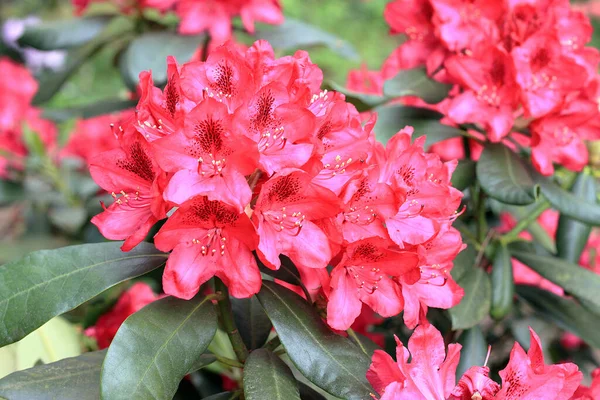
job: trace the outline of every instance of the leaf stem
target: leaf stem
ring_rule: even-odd
[[[540,202],[535,209],[530,212],[527,216],[519,221],[515,226],[515,227],[505,234],[500,237],[500,241],[503,245],[507,245],[517,239],[519,234],[524,230],[542,214],[546,210],[551,206],[550,202],[544,198]]]
[[[218,301],[218,305],[220,313],[220,319],[232,345],[234,351],[240,363],[244,363],[248,357],[249,353],[235,324],[227,286],[219,279],[215,277],[214,281],[215,283],[215,289],[217,293],[222,293],[223,297]]]
[[[262,347],[271,351],[275,351],[281,344],[281,342],[279,336],[275,336]]]

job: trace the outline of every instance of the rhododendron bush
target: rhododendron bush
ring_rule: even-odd
[[[12,19],[0,61],[0,218],[0,364],[0,399],[263,399],[600,400],[600,209],[597,180],[600,175],[600,51],[594,47],[593,5],[557,0],[391,0],[380,16],[399,45],[378,65],[357,67],[360,51],[334,34],[286,16],[285,0],[74,0],[62,6],[72,17],[60,20]],[[60,98],[75,90],[96,58],[108,65],[120,88],[108,97],[61,106]],[[317,44],[340,57],[350,73],[344,86],[310,58]]]

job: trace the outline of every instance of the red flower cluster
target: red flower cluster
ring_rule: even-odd
[[[179,67],[172,58],[168,62],[168,84],[163,91],[153,86],[149,72],[140,74],[142,95],[135,115],[116,129],[120,148],[104,152],[91,161],[90,172],[97,183],[115,197],[115,202],[92,221],[108,239],[126,239],[123,249],[128,251],[144,239],[153,224],[177,207],[155,237],[156,247],[171,252],[163,278],[165,293],[188,299],[194,296],[202,284],[215,275],[224,280],[234,297],[248,297],[260,291],[261,277],[253,251],[268,268],[279,269],[281,254],[293,260],[309,290],[321,290],[328,299],[328,324],[337,329],[347,329],[358,316],[364,303],[383,316],[394,316],[404,309],[407,324],[414,327],[429,307],[449,308],[459,302],[463,293],[449,275],[453,259],[463,247],[460,235],[451,225],[463,194],[449,185],[456,162],[442,163],[438,156],[423,152],[423,137],[411,143],[412,128],[406,128],[389,141],[386,149],[374,140],[372,120],[362,127],[359,112],[338,93],[321,92],[322,72],[302,50],[293,55],[276,59],[268,42],[258,41],[244,53],[231,44],[217,48],[205,62],[191,62]]]
[[[473,399],[486,400],[526,400],[543,399],[552,400],[587,399],[593,397],[584,397],[597,392],[599,383],[597,378],[591,388],[579,387],[583,375],[575,364],[570,363],[546,365],[539,338],[530,327],[531,345],[527,354],[518,343],[514,344],[508,365],[499,373],[502,380],[502,386],[490,379],[488,367],[472,366],[460,379],[455,386],[455,373],[459,362],[461,345],[457,344],[449,344],[447,355],[442,336],[436,328],[428,323],[417,327],[408,343],[408,349],[397,339],[397,361],[381,350],[376,350],[373,356],[371,365],[366,376],[377,392],[382,395],[381,400],[469,400]]]
[[[38,88],[37,82],[26,68],[6,58],[0,58],[0,73],[4,78],[0,83],[0,153],[6,153],[0,155],[0,177],[6,177],[10,168],[23,169],[24,158],[28,153],[23,138],[24,129],[29,129],[39,135],[41,140],[47,147],[51,147],[55,144],[56,134],[56,127],[48,121],[42,119],[40,110],[31,106],[31,101]]]
[[[130,287],[128,290],[122,293],[114,307],[99,318],[95,325],[85,330],[85,334],[95,339],[100,349],[108,348],[114,338],[119,328],[128,317],[154,301],[161,297],[152,291],[151,287],[144,283],[138,282]]]
[[[372,93],[381,91],[383,81],[396,75],[399,71],[425,65],[431,78],[455,85],[448,98],[434,107],[448,118],[444,120],[449,124],[475,124],[486,132],[488,141],[497,142],[509,139],[530,147],[533,164],[543,175],[553,174],[553,162],[574,170],[580,170],[587,162],[587,151],[584,141],[600,139],[598,100],[600,96],[600,80],[597,71],[600,57],[597,49],[584,46],[591,40],[592,28],[588,19],[582,12],[571,9],[568,0],[517,0],[513,1],[457,0],[397,0],[386,5],[385,16],[393,34],[404,34],[408,39],[394,51],[384,64],[379,74],[354,73],[349,81],[356,90],[359,86],[361,78],[366,80]],[[452,149],[457,141],[448,143]]]
[[[231,20],[235,17],[240,16],[244,27],[249,33],[254,33],[254,25],[256,21],[271,24],[281,24],[284,19],[281,9],[280,0],[112,0],[124,13],[129,13],[135,10],[154,9],[164,12],[172,8],[180,18],[179,32],[183,34],[197,34],[209,31],[213,44],[221,44],[232,38],[232,27]],[[78,14],[82,14],[92,2],[105,2],[110,0],[72,0]]]
[[[87,119],[83,119],[77,120],[74,129],[69,138],[68,142],[62,150],[62,156],[67,157],[73,157],[83,161],[88,165],[92,158],[101,153],[110,150],[120,147],[116,135],[107,135],[106,132],[108,126],[118,126],[123,121],[131,117],[133,111],[124,111],[114,115],[103,115]]]

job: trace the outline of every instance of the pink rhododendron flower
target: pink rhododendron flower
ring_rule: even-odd
[[[28,150],[23,140],[23,132],[27,129],[38,135],[50,154],[55,147],[57,132],[55,125],[41,117],[42,111],[31,106],[31,102],[38,88],[38,84],[26,68],[6,58],[0,58],[0,73],[5,77],[0,84],[0,143],[0,151],[8,155],[0,155],[0,177],[7,177],[10,169],[23,169]]]
[[[592,382],[589,387],[582,385],[577,389],[572,398],[572,400],[594,400],[600,398],[600,368],[596,368],[592,373]]]
[[[407,349],[397,338],[396,363],[390,355],[381,350],[376,350],[373,356],[371,365],[367,373],[367,378],[377,392],[381,394],[381,400],[443,400],[449,397],[455,385],[455,375],[460,356],[461,344],[449,344],[447,354],[441,333],[432,325],[427,324],[418,326],[409,340]]]
[[[138,311],[142,308],[160,298],[161,297],[152,291],[151,287],[144,283],[138,282],[122,293],[117,302],[110,310],[99,317],[94,326],[90,327],[85,330],[86,335],[96,339],[99,348],[102,349],[109,347],[117,332],[122,323],[131,315]]]
[[[502,382],[502,387],[495,398],[499,400],[532,400],[542,398],[552,400],[569,400],[577,388],[582,378],[582,374],[576,365],[571,363],[549,365],[545,364],[540,341],[536,333],[530,328],[531,341],[530,350],[526,353],[519,344],[515,343],[510,355],[510,359],[506,368],[499,372]]]
[[[508,364],[500,373],[502,380],[501,386],[489,378],[489,367],[474,366],[467,370],[455,385],[455,371],[459,363],[461,344],[449,344],[446,350],[441,333],[432,325],[426,322],[417,327],[408,342],[408,350],[397,338],[396,361],[382,350],[376,350],[372,358],[372,363],[367,373],[367,378],[374,388],[381,396],[381,400],[534,400],[542,399],[557,400],[579,399],[586,400],[594,397],[584,397],[595,394],[597,379],[592,383],[592,387],[578,387],[582,379],[582,374],[575,364],[569,363],[550,365],[545,364],[540,341],[535,332],[530,328],[531,346],[527,354],[516,342],[511,352]]]

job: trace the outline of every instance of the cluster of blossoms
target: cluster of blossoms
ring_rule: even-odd
[[[39,135],[40,139],[49,150],[54,147],[57,133],[56,128],[52,123],[41,118],[41,111],[30,104],[38,88],[38,83],[26,68],[6,58],[0,58],[0,73],[4,78],[0,84],[0,177],[7,178],[10,174],[10,170],[19,170],[23,168],[28,151],[23,139],[24,129],[28,129]]]
[[[429,307],[450,308],[459,302],[464,292],[450,277],[453,260],[463,247],[460,234],[451,226],[463,195],[449,184],[456,162],[442,162],[437,155],[423,152],[424,137],[411,142],[412,128],[406,128],[390,139],[386,148],[376,142],[372,131],[374,119],[362,126],[360,113],[338,93],[321,92],[322,72],[303,51],[276,59],[268,42],[258,41],[244,53],[231,43],[217,48],[206,60],[178,66],[172,58],[168,60],[168,83],[163,91],[153,86],[150,72],[140,74],[141,97],[135,113],[114,129],[119,148],[101,153],[90,162],[91,177],[116,200],[92,221],[108,239],[126,239],[122,249],[128,251],[142,241],[156,222],[170,216],[154,238],[157,248],[171,253],[162,279],[165,293],[189,300],[214,275],[226,282],[233,297],[248,297],[260,291],[261,277],[256,258],[268,268],[279,269],[284,254],[295,264],[309,293],[328,299],[328,324],[337,329],[347,329],[359,315],[364,304],[386,318],[403,312],[407,326],[415,327]]]
[[[136,10],[153,9],[163,12],[173,10],[180,19],[179,32],[183,34],[197,34],[205,32],[209,32],[213,43],[221,44],[232,38],[232,26],[231,19],[240,16],[244,27],[249,33],[254,33],[254,25],[256,21],[271,24],[281,24],[284,19],[281,9],[280,0],[73,0],[77,13],[81,15],[92,2],[111,2],[118,6],[122,12],[129,13]]]
[[[396,0],[386,5],[385,16],[392,33],[405,35],[407,40],[392,53],[379,72],[354,72],[350,78],[352,88],[381,94],[384,80],[392,78],[401,70],[424,66],[432,78],[455,86],[445,101],[431,107],[445,115],[446,124],[475,124],[485,136],[474,130],[469,132],[480,139],[530,147],[533,165],[543,174],[552,175],[554,162],[573,170],[581,170],[589,160],[585,140],[600,140],[598,99],[600,95],[600,80],[597,72],[600,56],[597,49],[584,46],[590,41],[593,29],[585,14],[571,8],[568,0],[473,1],[469,0]],[[454,154],[462,152],[462,141],[457,139],[435,147]]]
[[[381,396],[381,400],[530,400],[538,399],[555,400],[592,400],[600,397],[600,368],[592,374],[593,379],[591,387],[581,386],[582,374],[574,363],[546,365],[540,341],[536,333],[530,328],[530,349],[526,352],[518,343],[514,344],[507,367],[499,372],[502,382],[501,386],[489,377],[489,368],[485,366],[474,366],[467,370],[456,384],[456,369],[459,363],[461,344],[449,344],[447,354],[442,336],[436,328],[429,324],[422,324],[417,327],[409,341],[407,349],[397,338],[396,362],[384,351],[376,350],[366,377]]]

